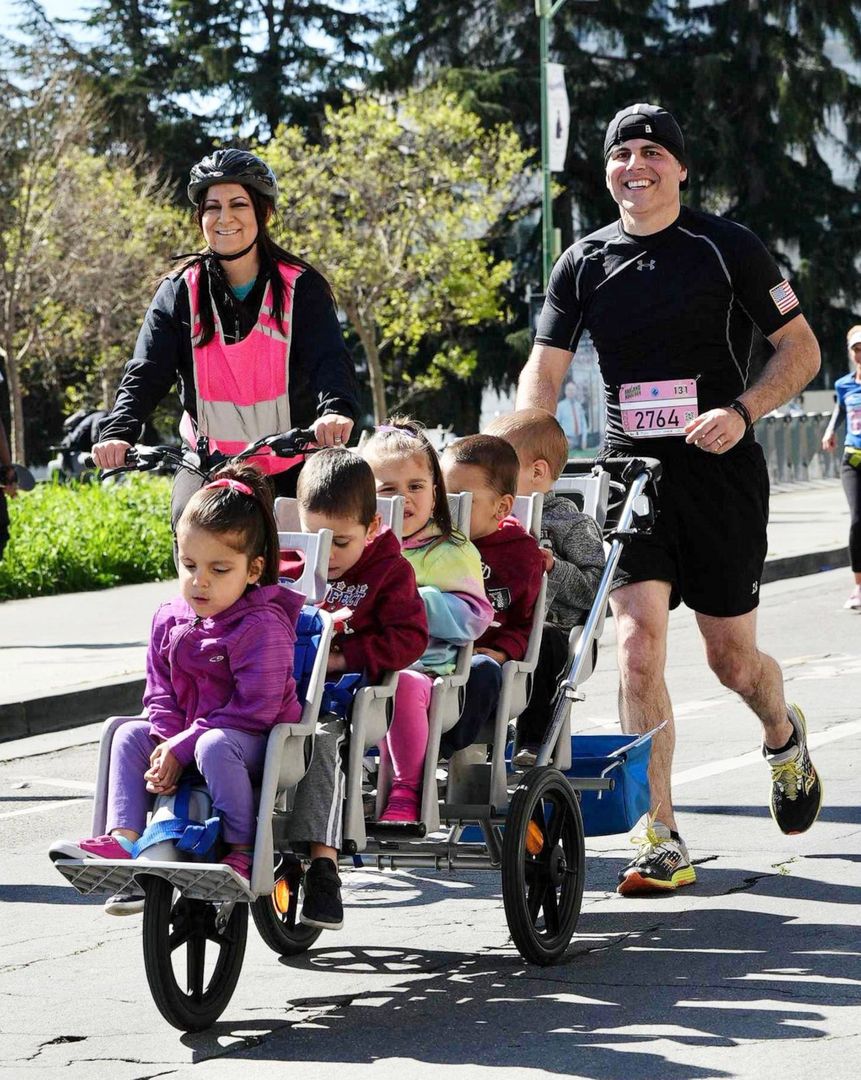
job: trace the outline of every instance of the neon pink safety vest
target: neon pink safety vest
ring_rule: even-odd
[[[193,448],[198,433],[206,435],[211,449],[230,455],[237,453],[249,443],[264,436],[288,431],[291,427],[289,399],[289,365],[294,285],[304,269],[277,263],[285,288],[285,304],[281,330],[273,316],[271,282],[267,285],[256,324],[245,338],[234,344],[226,344],[217,305],[211,300],[216,334],[206,346],[196,346],[195,341],[200,335],[199,310],[200,269],[193,265],[184,274],[190,298],[192,351],[197,410],[197,428],[187,413],[181,418],[180,433]],[[283,472],[300,461],[301,457],[279,458],[266,449],[248,460],[266,474]]]

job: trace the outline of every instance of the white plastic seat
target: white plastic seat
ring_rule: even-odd
[[[598,465],[594,465],[589,473],[561,475],[554,484],[553,491],[557,494],[579,493],[583,500],[583,511],[593,517],[602,533],[606,524],[610,500],[610,473]],[[606,605],[600,615],[588,654],[581,669],[579,681],[580,685],[593,673],[597,658],[598,645],[605,625],[607,609]],[[571,767],[570,715],[569,721],[564,725],[554,751],[551,764],[563,771]],[[568,645],[568,669],[574,661],[578,648],[584,648],[582,638],[584,627],[579,625],[570,629]],[[604,545],[605,559],[609,551],[609,544],[605,540]]]
[[[258,895],[271,893],[274,883],[273,815],[279,802],[284,809],[289,791],[304,777],[306,766],[306,737],[313,737],[320,709],[334,624],[330,614],[321,610],[322,630],[298,723],[273,726],[268,736],[259,800],[253,864],[249,891],[238,885],[232,871],[221,864],[193,863],[194,874],[189,875],[189,863],[151,863],[161,876],[166,877],[190,895],[212,899],[221,892],[221,899],[253,899]],[[132,717],[111,717],[106,720],[101,732],[92,822],[92,836],[105,833],[111,745],[117,730],[126,722],[147,718],[145,713]],[[117,891],[122,887],[117,874],[128,884],[147,860],[116,863],[100,860],[104,865],[100,883],[95,869],[91,875],[83,863],[75,861],[66,875],[80,891],[91,891],[95,888]],[[313,589],[321,574],[324,582],[332,534],[326,529],[319,534],[283,534],[294,549],[300,536],[306,555],[307,579]]]
[[[535,604],[527,647],[523,659],[518,661],[510,660],[502,665],[502,684],[491,729],[477,732],[476,743],[491,743],[491,762],[470,761],[469,747],[455,753],[450,760],[446,802],[453,806],[488,802],[497,812],[508,804],[505,754],[508,726],[526,707],[531,689],[531,678],[537,664],[544,622],[548,576],[543,573],[539,593]],[[517,496],[512,513],[524,528],[538,540],[540,536],[544,494],[536,493],[529,496]]]
[[[428,743],[423,774],[420,819],[427,832],[434,832],[440,828],[439,803],[436,782],[436,771],[442,734],[450,729],[456,724],[462,710],[464,689],[469,676],[474,643],[470,642],[457,648],[454,673],[434,676],[429,709],[429,724]],[[472,498],[472,492],[447,495],[453,527],[467,537],[469,532]],[[385,807],[392,779],[389,769],[381,762],[377,790],[376,811],[378,817]]]
[[[377,510],[381,516],[382,524],[392,529],[398,539],[402,540],[403,528],[404,506],[405,501],[403,496],[377,496]],[[298,501],[292,497],[280,497],[275,500],[275,515],[279,530],[294,532],[301,531],[298,509]]]
[[[350,714],[350,734],[346,778],[344,816],[344,841],[353,843],[357,851],[364,850],[367,842],[362,794],[362,759],[366,750],[379,744],[385,736],[390,722],[392,705],[398,681],[398,672],[385,672],[377,684],[361,687],[355,693]],[[377,496],[377,509],[381,516],[382,524],[388,526],[400,541],[403,532],[404,496]],[[280,527],[282,522],[299,521],[297,499],[280,497],[276,502],[276,518]],[[279,533],[279,545],[282,549],[305,550],[308,534],[291,535]],[[327,588],[325,566],[305,584],[314,592],[314,599],[323,599]],[[326,566],[331,539],[330,530],[323,530],[329,534],[329,542],[326,546]],[[309,569],[307,560],[301,581],[307,577]]]
[[[403,528],[405,500],[403,496],[377,496],[377,510],[381,517],[381,523],[391,529],[400,542],[403,537]]]
[[[555,482],[552,489],[555,494],[564,495],[577,493],[582,497],[583,511],[594,519],[602,533],[606,522],[609,503],[610,485],[610,474],[598,466],[594,466],[589,474],[561,475]]]
[[[296,532],[301,532],[298,509],[298,500],[293,497],[277,497],[274,501],[274,511],[276,521],[279,531]]]
[[[304,556],[302,573],[289,587],[303,594],[309,604],[324,600],[328,587],[328,569],[333,532],[328,529],[323,529],[316,533],[308,533],[288,531],[278,533],[280,551],[295,551],[302,552]]]

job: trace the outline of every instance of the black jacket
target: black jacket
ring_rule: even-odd
[[[120,439],[133,443],[138,441],[145,421],[176,384],[183,409],[196,421],[197,415],[190,330],[190,304],[187,286],[180,273],[162,281],[148,309],[136,343],[133,358],[126,364],[112,411],[100,424],[99,439]],[[307,269],[296,281],[289,363],[289,394],[292,425],[306,427],[321,415],[331,412],[357,419],[359,408],[354,364],[343,340],[334,305],[322,275]],[[229,291],[213,290],[229,345],[245,337],[255,325],[267,278],[262,272],[247,299],[239,301]]]

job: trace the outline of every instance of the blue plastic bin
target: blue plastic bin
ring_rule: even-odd
[[[605,735],[572,735],[572,766],[565,774],[574,781],[578,777],[588,778],[605,777],[614,780],[613,790],[597,791],[582,790],[580,806],[586,837],[609,835],[628,832],[648,810],[650,805],[650,793],[647,773],[652,739],[656,729],[643,735],[633,736],[629,734]]]

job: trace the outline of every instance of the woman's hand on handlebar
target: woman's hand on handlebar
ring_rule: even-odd
[[[325,414],[316,420],[310,429],[314,431],[315,440],[318,446],[323,447],[341,446],[347,444],[354,425],[354,421],[344,416],[337,414]]]
[[[126,463],[125,456],[127,451],[131,448],[131,444],[125,441],[116,439],[111,439],[94,444],[91,452],[93,460],[98,468],[106,470],[124,467]]]

